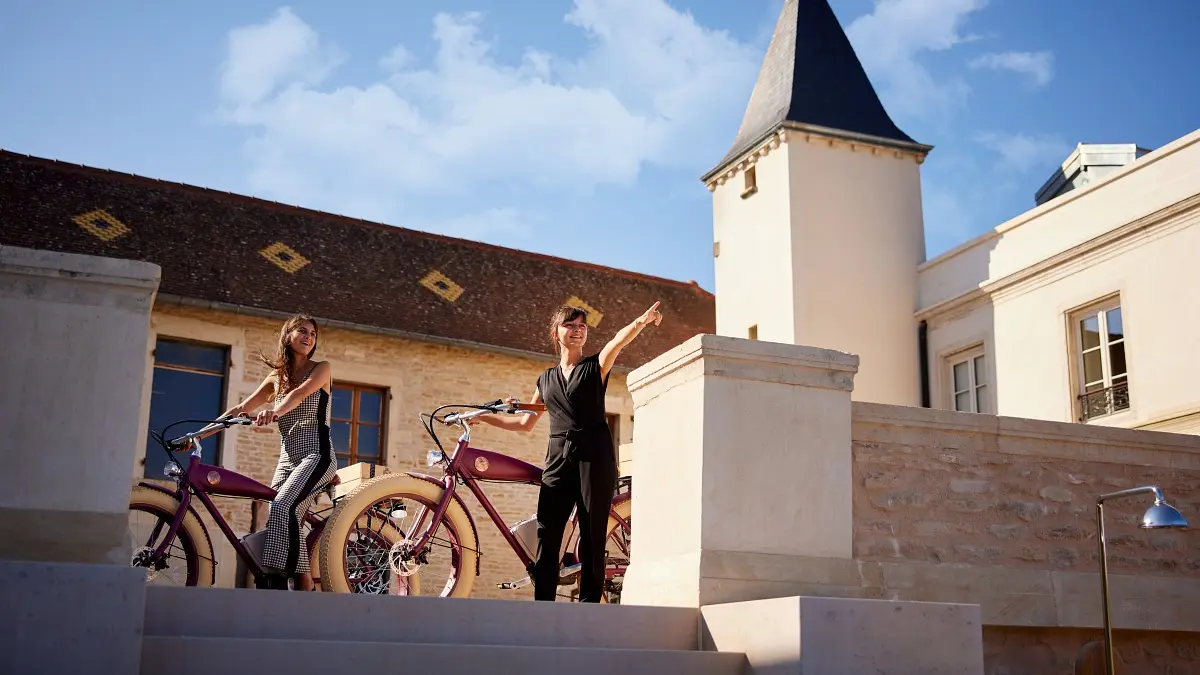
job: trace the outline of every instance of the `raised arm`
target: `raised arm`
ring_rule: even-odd
[[[261,412],[256,419],[256,425],[263,425],[272,423],[280,416],[289,412],[295,408],[306,398],[314,392],[323,387],[331,381],[331,365],[327,362],[322,362],[316,366],[306,381],[290,392],[272,408]]]
[[[623,328],[604,346],[599,355],[599,360],[602,377],[607,377],[622,349],[630,343],[639,335],[643,328],[651,323],[657,326],[661,323],[662,316],[658,309],[660,302],[656,301],[645,313]]]
[[[251,415],[259,408],[269,401],[275,390],[273,376],[268,375],[250,396],[240,403],[232,407],[223,413],[223,417],[227,416],[231,417],[243,414]]]
[[[476,421],[480,421],[489,425],[507,430],[527,432],[533,429],[538,420],[539,416],[527,413],[519,416],[508,416],[486,415],[476,418]],[[540,391],[536,386],[529,403],[534,404],[540,403]],[[512,402],[517,402],[513,399],[508,400]]]

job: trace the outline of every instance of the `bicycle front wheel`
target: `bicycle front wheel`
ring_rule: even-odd
[[[477,568],[477,540],[467,514],[456,500],[451,502],[439,523],[431,523],[433,513],[445,489],[440,485],[401,474],[393,474],[367,480],[339,502],[319,540],[322,591],[329,592],[468,597],[472,590]],[[432,526],[433,532],[423,550],[412,550],[411,543],[417,542]]]
[[[173,495],[137,485],[130,493],[129,534],[133,549],[132,566],[147,569],[147,584],[194,586],[213,586],[215,579],[214,553],[212,545],[201,523],[195,514],[189,511],[185,516],[171,544],[166,550],[163,560],[152,560],[150,556],[166,535],[181,504]]]

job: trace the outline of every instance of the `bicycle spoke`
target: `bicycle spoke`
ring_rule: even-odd
[[[432,504],[426,504],[414,495],[392,495],[365,506],[355,520],[344,546],[345,574],[354,593],[404,593],[439,594],[451,585],[456,577],[457,559],[463,549],[452,531],[447,531],[440,522],[437,531],[428,534],[424,531],[429,521],[426,515],[433,513]],[[420,550],[413,550],[411,546],[425,537],[425,546]]]

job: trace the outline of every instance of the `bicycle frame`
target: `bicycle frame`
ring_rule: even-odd
[[[498,530],[528,572],[535,562],[527,555],[508,525],[492,504],[478,481],[514,483],[540,486],[543,469],[513,457],[492,451],[470,447],[470,427],[467,420],[492,411],[481,410],[456,416],[455,420],[463,429],[452,455],[447,459],[440,450],[430,452],[429,465],[443,464],[444,471],[441,483],[445,489],[434,511],[432,522],[436,526],[428,528],[413,545],[412,550],[422,551],[429,542],[454,496],[457,483],[461,481],[480,503]],[[616,506],[630,499],[630,492],[614,496],[608,516],[617,521],[622,528],[629,528],[629,522],[617,513]],[[414,531],[424,523],[423,512],[414,526]]]
[[[265,572],[234,532],[213,502],[210,495],[273,501],[277,495],[277,491],[253,479],[226,468],[202,463],[200,439],[224,429],[213,430],[210,426],[176,440],[186,443],[185,447],[191,447],[187,469],[183,469],[172,459],[166,474],[176,481],[176,490],[172,491],[158,484],[141,481],[138,485],[171,494],[181,503],[163,540],[153,552],[153,559],[160,559],[172,543],[187,514],[191,512],[198,516],[192,502],[193,494],[198,498],[240,558],[255,577],[262,577]],[[309,510],[303,519],[313,527],[304,543],[311,549],[327,522]],[[162,520],[151,533],[152,539],[157,536]]]

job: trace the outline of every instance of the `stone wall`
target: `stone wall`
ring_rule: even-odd
[[[934,591],[948,602],[955,593],[945,579],[973,579],[959,584],[961,600],[983,603],[988,673],[1070,673],[1077,649],[1098,633],[1089,627],[1100,626],[1097,533],[1094,501],[1099,494],[1131,487],[1158,484],[1171,504],[1200,525],[1200,441],[1199,437],[859,403],[853,405],[854,556],[857,561],[884,563],[884,597],[897,591],[887,588],[887,569],[924,568],[926,578],[942,577],[938,590],[911,587],[901,592],[911,599]],[[1187,615],[1200,578],[1200,529],[1147,531],[1135,526],[1152,499],[1149,495],[1105,505],[1115,626],[1195,629]],[[1200,632],[1120,631],[1115,641],[1129,673],[1195,672],[1200,666]]]
[[[1088,650],[1092,660],[1084,658],[1085,664],[1098,664],[1098,669],[1082,671],[1086,673],[1103,673],[1102,629],[1056,629],[985,626],[983,630],[985,667],[986,675],[1074,675],[1076,659],[1080,657],[1080,647],[1090,642],[1099,643]],[[1115,665],[1121,675],[1192,675],[1200,672],[1200,635],[1188,632],[1160,631],[1114,631]]]
[[[317,359],[330,360],[335,381],[386,387],[392,398],[386,404],[386,463],[389,470],[430,472],[423,462],[433,442],[423,430],[417,415],[451,403],[478,403],[514,395],[525,401],[532,394],[538,375],[551,361],[323,326],[320,330]],[[232,346],[228,406],[250,394],[268,373],[256,356],[259,350],[272,354],[282,322],[219,311],[159,303],[152,314],[153,335],[182,337]],[[460,489],[476,521],[483,557],[472,595],[479,597],[532,598],[532,586],[516,591],[498,590],[495,584],[525,576],[525,571],[475,498],[464,488]],[[221,463],[268,484],[278,459],[279,441],[275,428],[240,427],[226,432]],[[506,432],[482,424],[472,431],[472,445],[506,453],[540,466],[544,460],[549,424],[543,419],[529,434]],[[490,483],[482,485],[494,505],[510,526],[536,512],[537,488],[525,485]],[[630,439],[632,406],[622,373],[614,372],[609,381],[608,412],[621,414],[620,433],[624,440]],[[218,585],[233,586],[236,560],[213,523],[208,523],[219,561]],[[240,535],[250,527],[250,501],[223,498],[214,501]],[[457,436],[455,429],[441,426],[437,431],[444,447],[452,448]],[[141,418],[149,419],[148,397]],[[140,480],[142,469],[139,462],[134,480]]]
[[[927,413],[929,423],[905,422],[890,424],[883,418],[857,417],[854,424],[855,520],[855,557],[864,560],[910,560],[935,563],[951,562],[1045,569],[1095,571],[1098,564],[1095,498],[1102,493],[1144,485],[1159,485],[1174,506],[1200,518],[1200,438],[1190,446],[1137,447],[1119,438],[1121,430],[1097,428],[1094,436],[1078,437],[1079,425],[1036,423],[1006,418],[998,429],[996,417],[938,412]],[[1111,572],[1200,576],[1200,541],[1194,531],[1141,531],[1136,525],[1149,502],[1135,498],[1106,506]],[[1047,434],[1060,431],[1058,439]]]

